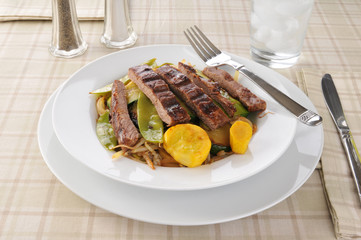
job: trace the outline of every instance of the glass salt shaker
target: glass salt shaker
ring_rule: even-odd
[[[128,0],[105,0],[104,30],[103,34],[101,37],[101,41],[106,47],[111,48],[117,48],[121,49],[129,47],[135,44],[137,39],[137,35],[134,30],[131,23],[129,13],[129,9]]]
[[[76,11],[75,0],[52,0],[52,40],[50,45],[49,50],[51,54],[57,57],[70,58],[83,54],[87,49],[87,43],[83,39],[78,22],[77,14]]]

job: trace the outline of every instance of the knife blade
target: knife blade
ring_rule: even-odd
[[[358,192],[358,196],[361,203],[361,165],[360,156],[354,141],[349,127],[346,120],[341,103],[340,99],[332,78],[330,74],[325,74],[322,79],[321,85],[326,104],[327,107],[337,128],[345,151],[348,159],[353,178]]]

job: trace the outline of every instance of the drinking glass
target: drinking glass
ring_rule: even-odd
[[[251,26],[250,30],[251,34],[251,55],[254,60],[269,67],[278,68],[286,68],[292,66],[297,62],[301,52],[307,29],[309,19],[313,8],[314,0],[252,0],[251,22]]]

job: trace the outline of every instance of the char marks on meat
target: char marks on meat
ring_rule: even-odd
[[[190,79],[175,68],[168,65],[164,65],[155,70],[169,85],[172,91],[182,99],[197,115],[209,128],[213,129],[217,129],[225,124],[230,121],[226,114],[221,110],[203,90],[193,83]]]
[[[198,75],[197,72],[192,66],[179,62],[178,65],[178,69],[190,79],[194,83],[199,87],[215,101],[222,106],[222,107],[230,117],[234,117],[233,116],[236,111],[236,109],[233,105],[231,101],[226,98],[222,96],[221,91],[222,90],[217,82],[213,81],[212,80]]]
[[[228,91],[231,96],[239,100],[250,112],[257,111],[264,111],[266,108],[266,102],[254,94],[252,92],[237,81],[235,81],[231,75],[227,72],[219,68],[215,67],[206,67],[203,71],[204,74],[211,79],[219,83],[221,87]]]
[[[190,121],[190,117],[184,108],[180,104],[177,100],[173,92],[171,92],[167,83],[156,73],[153,70],[150,66],[146,65],[141,65],[130,68],[128,72],[128,76],[151,101],[154,105],[157,111],[160,118],[169,126],[181,123],[185,123]]]
[[[117,138],[119,144],[125,145],[130,147],[135,145],[140,137],[140,135],[137,129],[130,118],[127,106],[126,94],[124,85],[120,80],[115,80],[112,87],[111,108],[110,114],[111,116],[111,123],[113,127],[115,135]]]

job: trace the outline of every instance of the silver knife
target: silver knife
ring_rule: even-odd
[[[330,74],[325,74],[322,79],[321,85],[326,104],[335,124],[337,128],[344,148],[346,153],[358,193],[359,199],[361,203],[361,167],[360,156],[357,149],[350,130],[346,121],[340,99],[333,81]]]

